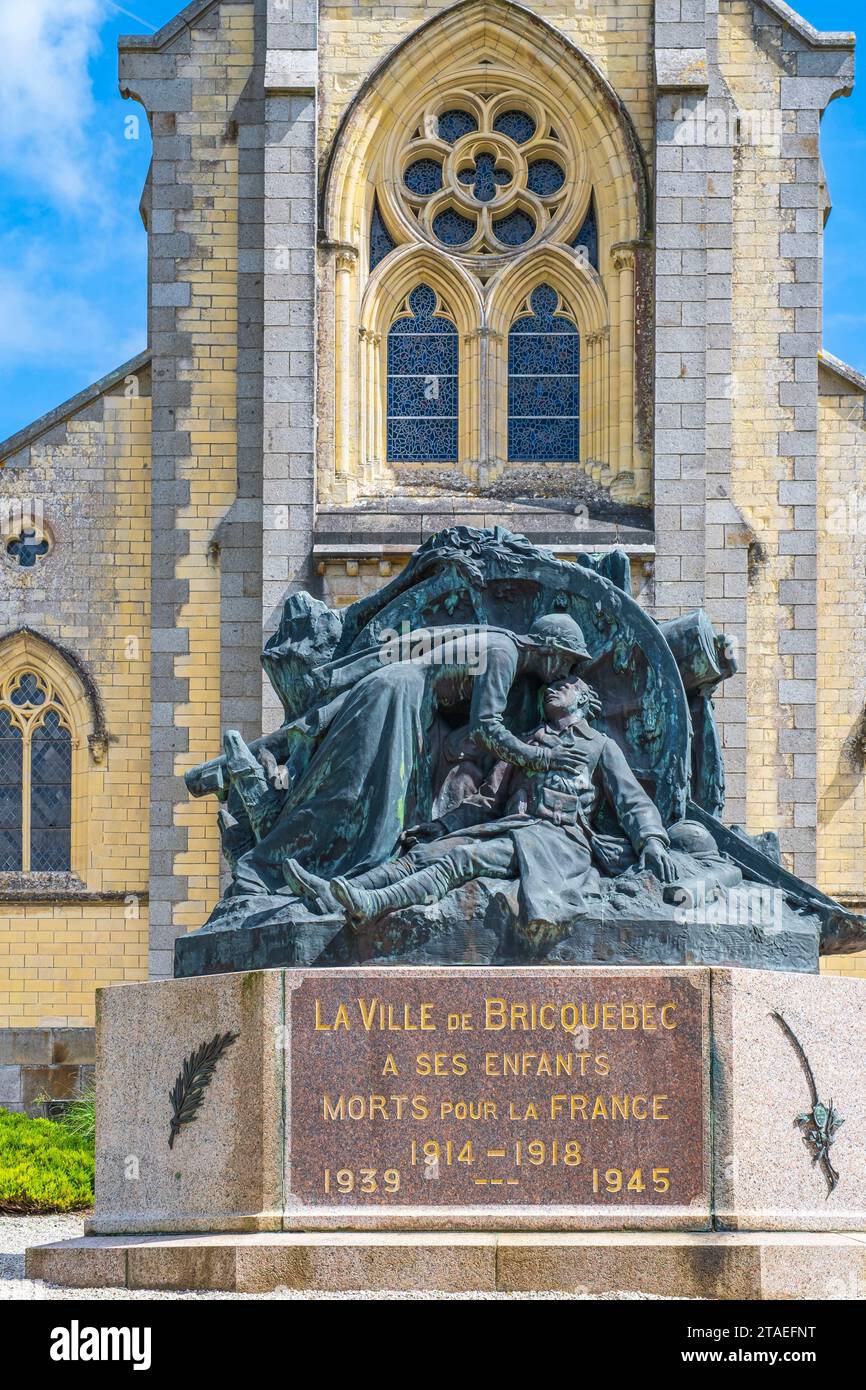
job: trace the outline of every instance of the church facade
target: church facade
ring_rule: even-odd
[[[222,867],[212,802],[189,799],[182,773],[218,752],[225,727],[251,738],[279,721],[258,657],[286,592],[302,588],[340,607],[384,584],[422,540],[445,525],[505,526],[564,556],[624,548],[638,599],[659,620],[704,608],[730,641],[740,670],[716,701],[727,766],[727,821],[778,833],[785,864],[849,906],[863,909],[866,832],[866,528],[866,380],[822,348],[822,242],[830,204],[820,152],[821,113],[853,85],[854,36],[816,31],[779,0],[475,0],[364,4],[309,0],[199,0],[156,34],[120,41],[120,89],[147,114],[154,152],[141,206],[149,243],[148,348],[0,446],[0,1013],[9,1104],[26,1104],[19,1054],[52,1030],[89,1029],[98,985],[171,975],[174,938],[203,923],[219,894]],[[833,967],[866,974],[866,957],[835,957]],[[48,1038],[45,1067],[63,1062]]]

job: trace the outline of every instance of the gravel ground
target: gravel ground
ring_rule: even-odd
[[[82,1299],[87,1300],[223,1300],[340,1301],[379,1299],[397,1301],[500,1301],[504,1300],[533,1301],[596,1301],[596,1296],[542,1293],[517,1294],[478,1292],[455,1295],[431,1292],[406,1292],[310,1293],[281,1289],[262,1294],[219,1293],[190,1291],[176,1292],[138,1290],[134,1291],[110,1288],[77,1290],[26,1280],[24,1276],[24,1251],[28,1246],[75,1238],[83,1235],[83,1218],[75,1214],[29,1217],[0,1216],[0,1301],[29,1299],[50,1300]],[[613,1292],[602,1297],[607,1300],[641,1301],[655,1296]]]

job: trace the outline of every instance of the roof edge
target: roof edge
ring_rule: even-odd
[[[814,48],[837,48],[854,49],[856,45],[856,34],[852,31],[822,31],[817,29],[794,9],[783,0],[754,0],[756,7],[763,9],[776,17],[781,23]]]
[[[103,395],[126,376],[132,374],[150,362],[152,357],[151,349],[147,348],[61,404],[0,442],[0,463],[31,443],[56,425],[61,423]]]
[[[213,7],[219,4],[221,0],[194,0],[185,6],[176,16],[152,34],[137,34],[119,35],[117,42],[118,51],[133,50],[159,50],[166,47],[182,32]]]
[[[823,348],[818,351],[819,366],[822,366],[834,375],[840,378],[857,389],[866,394],[866,376]]]

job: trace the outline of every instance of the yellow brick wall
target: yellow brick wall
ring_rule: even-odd
[[[71,652],[85,664],[101,696],[110,742],[101,763],[83,750],[84,786],[74,788],[83,819],[81,877],[89,893],[110,895],[109,901],[0,903],[0,1027],[93,1024],[95,988],[109,983],[146,979],[150,691],[149,678],[150,551],[150,398],[126,394],[123,382],[117,391],[34,444],[26,466],[0,469],[0,497],[41,500],[54,536],[54,552],[29,571],[4,564],[0,578],[0,629],[7,631],[23,622]]]
[[[192,206],[176,214],[176,229],[191,235],[192,257],[178,262],[178,277],[191,284],[191,306],[178,311],[177,331],[189,333],[192,347],[189,363],[179,377],[191,383],[191,405],[176,412],[176,429],[189,432],[191,452],[178,471],[190,484],[189,506],[178,514],[177,527],[189,532],[189,553],[178,560],[175,577],[189,582],[189,601],[179,609],[177,627],[189,631],[189,654],[175,657],[175,676],[188,680],[189,701],[178,711],[177,724],[189,729],[189,750],[177,759],[176,773],[214,756],[220,745],[220,569],[210,544],[215,531],[234,500],[236,488],[236,443],[238,150],[228,127],[234,108],[248,80],[253,52],[253,7],[223,3],[216,27],[192,30],[190,55],[178,60],[178,77],[193,79],[193,111],[177,116],[177,134],[190,138]],[[213,800],[206,798],[178,806],[175,821],[188,829],[188,849],[175,859],[175,872],[188,877],[189,899],[174,906],[174,924],[192,930],[203,924],[219,895],[220,852]]]
[[[864,708],[866,704],[866,652],[862,582],[866,567],[866,432],[863,391],[822,369],[820,377],[819,447],[820,451],[818,526],[818,880],[821,888],[862,913],[866,900],[866,771],[864,767]],[[827,958],[825,968],[840,973],[866,975],[866,954]]]
[[[131,898],[129,904],[0,904],[0,1027],[89,1026],[95,1025],[95,991],[102,986],[147,979],[147,906]]]

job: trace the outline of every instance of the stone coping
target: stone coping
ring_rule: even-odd
[[[18,430],[0,443],[0,461],[10,458],[35,441],[42,435],[106,394],[128,375],[134,374],[151,361],[152,353],[149,347],[139,353],[45,414]]]
[[[75,873],[0,873],[0,902],[41,903],[51,904],[84,902],[89,903],[124,903],[132,896],[142,903],[147,903],[149,898],[148,890],[127,889],[123,890],[104,890],[90,889]]]
[[[254,1293],[282,1289],[318,1291],[535,1291],[601,1295],[617,1292],[695,1299],[843,1299],[860,1297],[866,1277],[866,1237],[837,1233],[530,1233],[479,1233],[394,1232],[386,1233],[190,1234],[117,1237],[88,1237],[27,1249],[26,1278],[77,1288],[100,1287],[165,1290],[197,1289]]]

